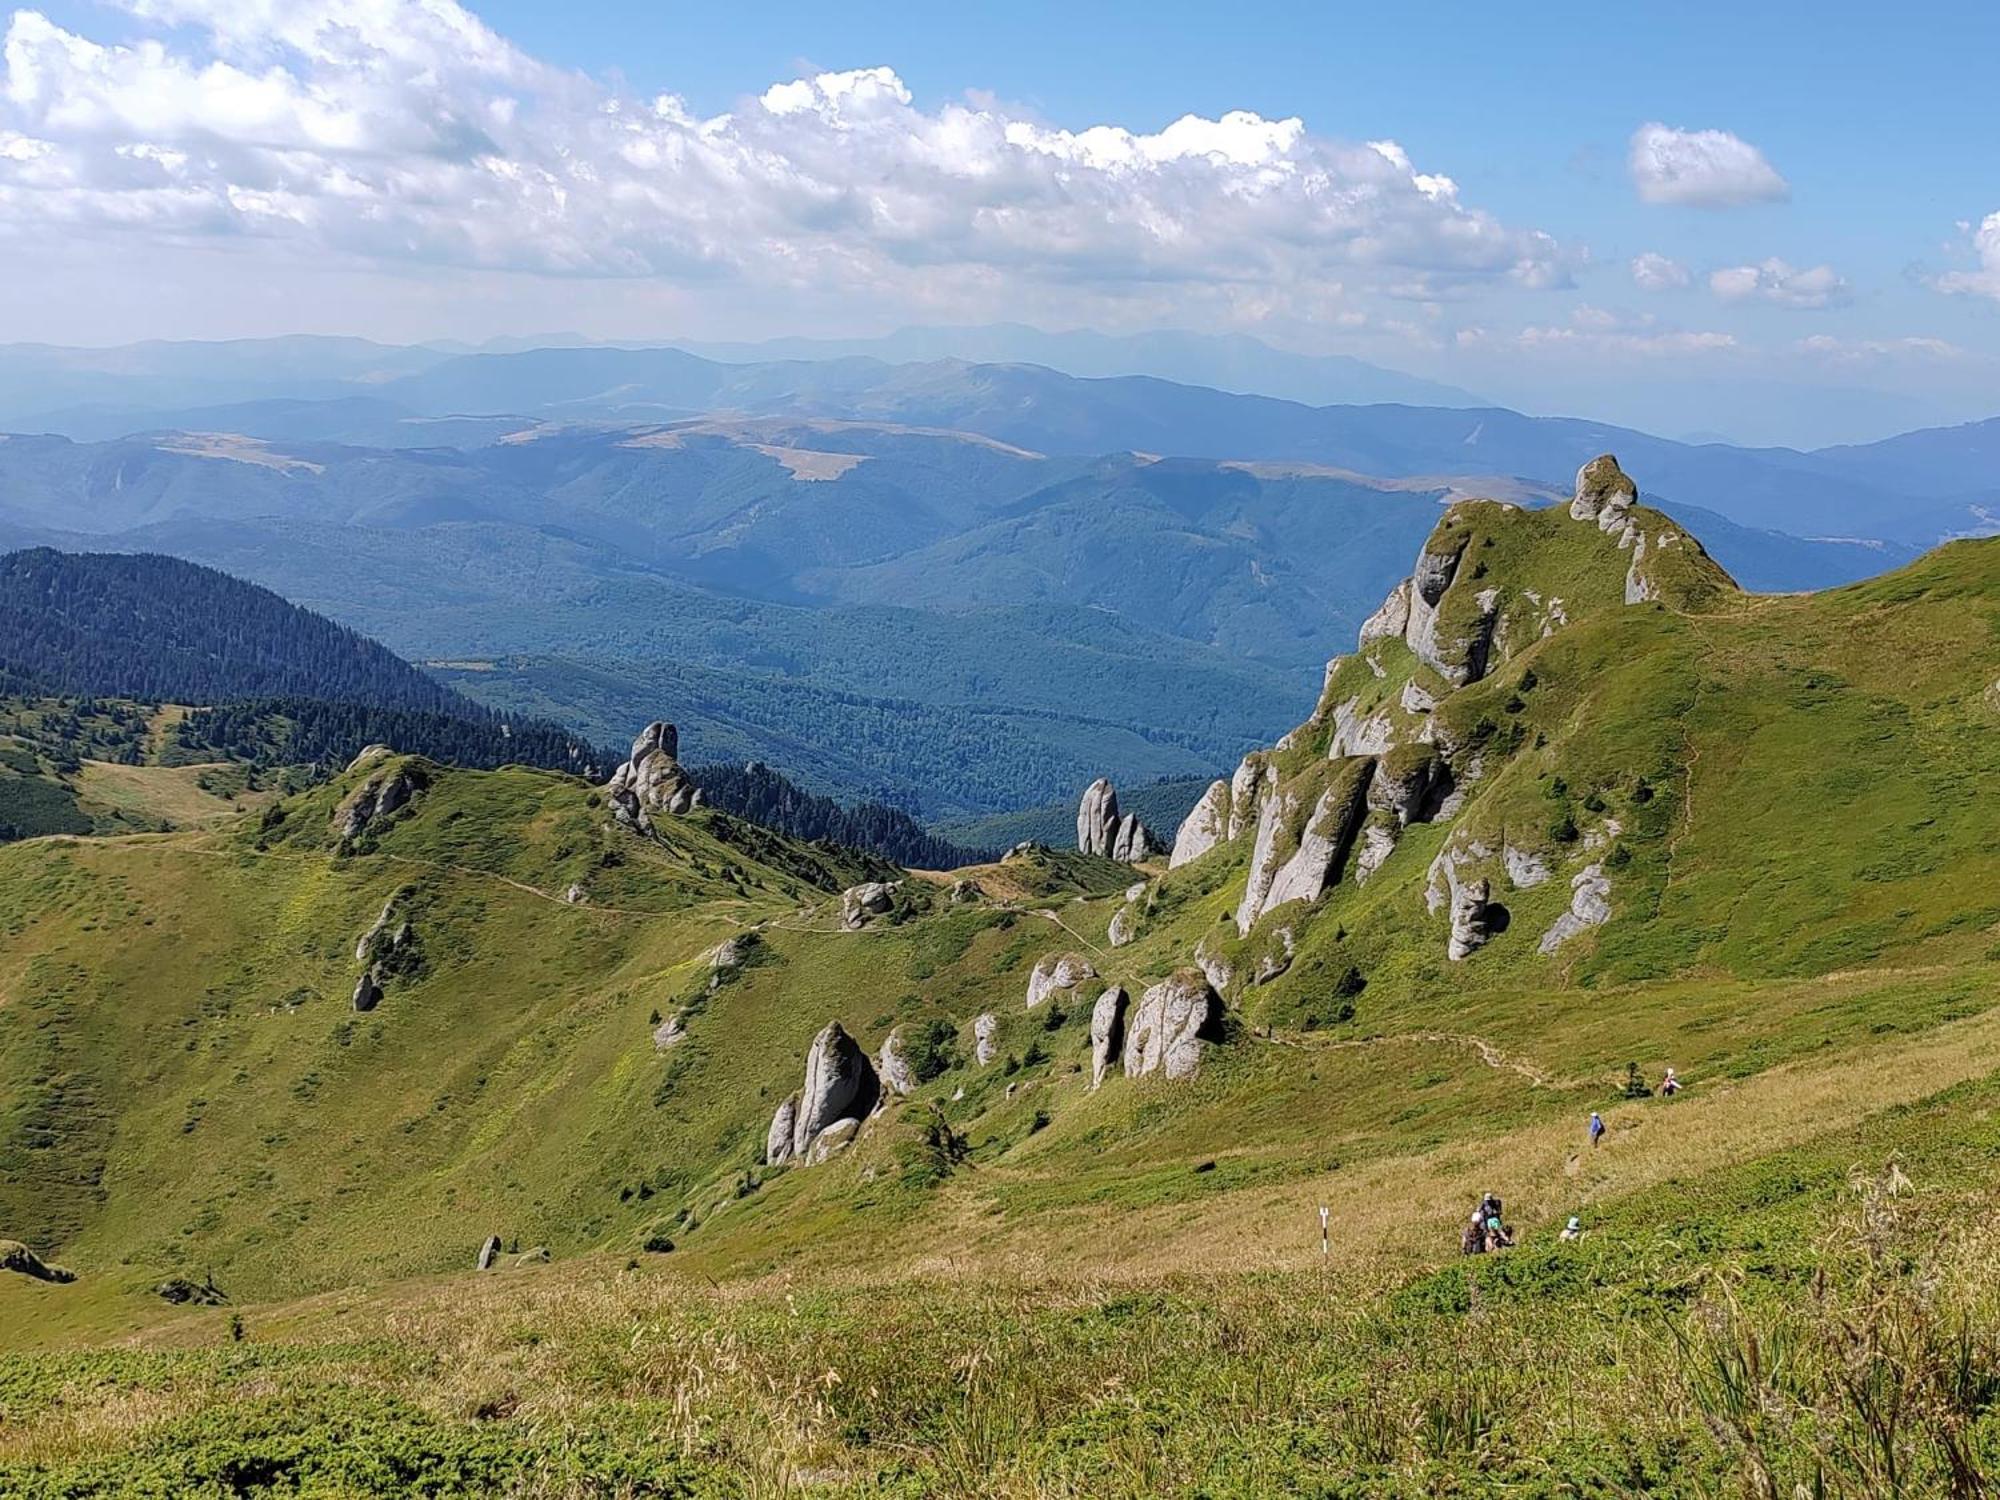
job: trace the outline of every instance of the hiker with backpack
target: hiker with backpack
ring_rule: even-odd
[[[1596,1148],[1606,1131],[1606,1127],[1600,1113],[1593,1111],[1590,1116],[1589,1125],[1589,1136],[1592,1147]]]

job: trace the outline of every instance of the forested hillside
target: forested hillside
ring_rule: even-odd
[[[0,668],[60,693],[188,703],[213,703],[252,697],[302,696],[437,712],[478,713],[475,706],[364,636],[227,574],[162,555],[68,554],[43,547],[0,556]]]
[[[694,768],[691,772],[709,804],[798,839],[830,842],[875,853],[906,866],[939,870],[974,863],[989,856],[985,850],[969,848],[928,832],[905,812],[876,803],[861,803],[848,808],[830,798],[804,791],[786,777],[758,761],[740,765],[714,765]]]

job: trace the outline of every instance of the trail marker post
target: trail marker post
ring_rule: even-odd
[[[1319,1219],[1321,1231],[1322,1247],[1322,1258],[1323,1266],[1330,1253],[1329,1224],[1329,1208],[1323,1205],[1319,1209]]]

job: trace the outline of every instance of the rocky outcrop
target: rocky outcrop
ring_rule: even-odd
[[[1358,635],[1358,645],[1362,650],[1379,639],[1401,639],[1405,637],[1410,620],[1412,589],[1412,580],[1406,579],[1394,588],[1376,612],[1363,622]]]
[[[701,805],[701,791],[677,763],[677,731],[672,724],[656,721],[645,728],[632,744],[630,759],[618,767],[606,787],[606,797],[617,821],[643,832],[652,832],[657,816],[681,816]]]
[[[375,1009],[383,997],[384,991],[377,972],[372,968],[364,971],[358,978],[352,996],[352,1009],[357,1013],[367,1013]]]
[[[1355,861],[1354,878],[1357,885],[1364,885],[1395,850],[1396,838],[1392,827],[1385,822],[1369,819],[1363,828]]]
[[[849,888],[842,893],[842,929],[852,931],[862,929],[874,918],[893,912],[898,884],[893,882],[867,882]]]
[[[1080,802],[1077,818],[1077,845],[1079,852],[1108,858],[1127,863],[1138,863],[1157,851],[1157,840],[1135,814],[1120,814],[1115,790],[1107,779],[1099,778],[1087,788]]]
[[[1398,827],[1429,820],[1449,787],[1450,776],[1447,764],[1433,746],[1418,744],[1401,748],[1378,759],[1366,794],[1369,807],[1393,816]]]
[[[483,1272],[492,1268],[502,1250],[502,1241],[498,1235],[489,1235],[483,1242],[476,1258],[476,1270]]]
[[[1356,756],[1375,756],[1384,754],[1394,747],[1396,740],[1395,726],[1386,712],[1364,717],[1360,713],[1360,698],[1351,698],[1335,706],[1332,716],[1333,727],[1328,746],[1328,758],[1333,759]]]
[[[1366,810],[1366,790],[1374,768],[1368,760],[1349,760],[1338,765],[1301,821],[1301,787],[1267,786],[1262,797],[1248,883],[1236,917],[1239,934],[1246,935],[1264,913],[1293,900],[1316,900],[1338,876],[1338,869],[1353,844]]]
[[[1572,878],[1572,899],[1570,909],[1559,916],[1538,942],[1538,952],[1544,955],[1552,954],[1566,942],[1607,921],[1612,914],[1609,903],[1610,883],[1601,864],[1592,863]]]
[[[666,1018],[656,1027],[652,1035],[653,1044],[657,1052],[665,1052],[684,1039],[686,1033],[684,1022],[678,1014]]]
[[[75,1273],[63,1268],[49,1265],[25,1243],[10,1239],[0,1239],[0,1272],[12,1272],[34,1279],[57,1284],[67,1284],[76,1281]]]
[[[907,1057],[903,1027],[893,1028],[884,1040],[879,1053],[878,1070],[880,1078],[885,1088],[899,1097],[908,1097],[917,1086],[914,1070]]]
[[[1121,906],[1111,919],[1107,931],[1107,940],[1112,948],[1117,948],[1129,945],[1137,936],[1137,908],[1132,904],[1128,903]]]
[[[336,807],[334,821],[340,837],[352,841],[372,830],[415,799],[428,785],[428,776],[421,766],[407,763],[372,774]]]
[[[1197,943],[1194,955],[1195,965],[1218,994],[1225,994],[1236,976],[1234,966],[1223,956],[1210,950],[1206,938]]]
[[[1511,883],[1516,889],[1529,889],[1548,881],[1552,872],[1542,855],[1507,844],[1502,848],[1502,862]]]
[[[708,959],[712,975],[725,976],[733,973],[741,967],[759,941],[755,933],[742,933],[727,939],[709,951]]]
[[[1231,778],[1227,838],[1233,840],[1253,825],[1258,809],[1258,791],[1261,781],[1275,781],[1275,771],[1271,771],[1261,754],[1253,752],[1242,760]]]
[[[1177,831],[1169,862],[1169,868],[1178,868],[1201,857],[1229,837],[1231,795],[1229,783],[1218,779],[1209,786]]]
[[[1124,1022],[1127,997],[1123,987],[1113,986],[1103,991],[1093,1006],[1090,1027],[1092,1070],[1091,1089],[1099,1087],[1106,1073],[1120,1058],[1124,1037]]]
[[[949,890],[949,902],[955,905],[977,903],[985,898],[985,892],[978,882],[969,878],[961,878],[954,881]]]
[[[1076,820],[1077,847],[1080,853],[1108,856],[1120,817],[1115,790],[1107,778],[1098,778],[1087,787],[1081,799]]]
[[[859,1045],[834,1020],[820,1032],[808,1050],[803,1083],[798,1098],[793,1134],[793,1154],[805,1158],[819,1134],[839,1120],[863,1118],[875,1105],[880,1086],[875,1071]]]
[[[1490,858],[1493,852],[1484,842],[1459,835],[1453,838],[1434,858],[1427,872],[1425,896],[1427,910],[1433,914],[1448,908],[1460,888],[1459,870]]]
[[[1594,458],[1582,466],[1577,473],[1569,512],[1573,519],[1596,522],[1602,531],[1611,532],[1621,529],[1638,497],[1636,485],[1621,469],[1615,456],[1607,453]]]
[[[997,1051],[995,1040],[999,1024],[998,1017],[991,1013],[984,1013],[977,1017],[973,1024],[975,1063],[983,1068],[991,1063]]]
[[[1083,981],[1097,977],[1095,969],[1083,955],[1074,953],[1046,955],[1035,963],[1027,988],[1026,1003],[1028,1009],[1036,1008],[1052,997],[1072,989]]]
[[[854,1117],[844,1117],[829,1124],[817,1134],[803,1154],[805,1165],[817,1165],[824,1162],[837,1151],[851,1144],[861,1129],[861,1119]]]
[[[1442,550],[1434,551],[1428,542],[1420,552],[1409,583],[1410,597],[1405,639],[1418,658],[1437,666],[1436,617],[1438,605],[1455,578],[1468,538],[1461,535],[1443,539]]]
[[[1221,1004],[1199,970],[1186,968],[1147,989],[1133,1011],[1124,1044],[1124,1068],[1130,1078],[1158,1073],[1173,1081],[1193,1077],[1199,1070],[1206,1046],[1220,1035]]]
[[[379,741],[366,746],[355,755],[345,768],[345,772],[350,774],[380,760],[391,758],[395,753],[390,745]]]
[[[777,1108],[767,1132],[765,1160],[767,1164],[776,1166],[790,1160],[793,1154],[799,1100],[796,1094],[783,1100]]]
[[[1462,961],[1487,942],[1490,936],[1490,884],[1483,878],[1458,884],[1452,893],[1451,922],[1447,953],[1451,961]]]

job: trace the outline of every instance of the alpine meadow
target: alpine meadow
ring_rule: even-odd
[[[706,14],[425,0],[180,1],[10,13],[0,94],[0,1496],[473,1500],[1574,1497],[1977,1500],[2000,1485],[2000,216],[1973,99],[2000,28],[1981,6],[1840,13],[1824,42],[1710,5],[1618,22],[1567,4],[1408,19],[1254,6],[1202,42],[1148,10]],[[1619,90],[1549,88],[1579,65]]]

